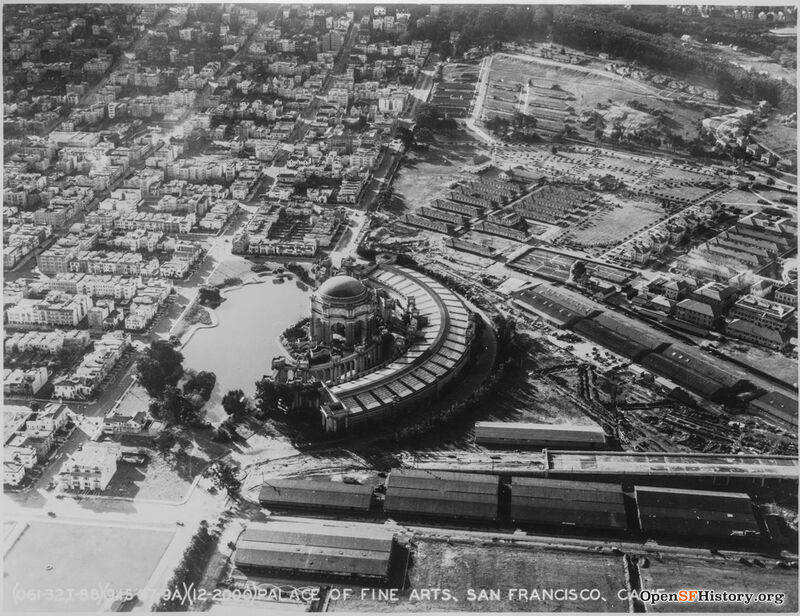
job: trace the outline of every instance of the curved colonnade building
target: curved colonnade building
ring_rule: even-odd
[[[326,431],[341,431],[366,422],[382,419],[394,419],[403,411],[410,410],[438,395],[440,388],[458,375],[467,361],[474,332],[474,324],[469,312],[461,299],[449,289],[434,279],[408,268],[390,265],[382,265],[371,271],[366,279],[367,283],[384,290],[400,302],[411,302],[417,311],[420,325],[416,335],[405,352],[387,365],[363,374],[352,380],[326,388],[330,401],[321,406],[322,420]]]
[[[369,422],[389,421],[419,408],[437,397],[442,387],[456,377],[468,361],[474,332],[474,321],[463,301],[452,291],[434,279],[409,268],[390,264],[381,264],[364,270],[361,279],[340,275],[327,279],[312,295],[309,334],[312,348],[341,348],[332,355],[330,361],[316,363],[305,358],[276,358],[273,362],[277,378],[284,380],[322,381],[323,393],[320,408],[322,424],[327,432],[342,432]],[[403,351],[387,356],[382,340],[389,322],[402,324],[401,333],[395,338]]]

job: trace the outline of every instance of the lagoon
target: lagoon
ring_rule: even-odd
[[[224,301],[214,312],[219,325],[215,327],[198,329],[183,348],[184,366],[191,369],[212,371],[217,375],[217,381],[210,400],[206,405],[206,419],[215,424],[226,418],[221,406],[222,396],[231,389],[242,389],[246,395],[251,396],[255,393],[255,383],[263,376],[271,373],[271,359],[284,353],[278,338],[285,329],[310,313],[310,289],[292,279],[282,283],[274,283],[272,278],[266,278],[263,283],[250,284],[223,292]]]

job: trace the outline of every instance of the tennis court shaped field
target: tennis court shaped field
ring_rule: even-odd
[[[107,591],[140,591],[144,588],[173,538],[175,531],[116,526],[84,525],[55,522],[31,522],[4,558],[4,594],[3,609],[8,612],[99,611],[112,603],[104,596]],[[61,593],[46,594],[46,589],[61,590]],[[21,590],[31,592],[22,595]]]

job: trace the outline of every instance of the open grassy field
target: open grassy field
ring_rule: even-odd
[[[35,522],[30,524],[6,556],[4,562],[4,610],[8,612],[73,611],[99,611],[106,603],[105,597],[100,595],[101,589],[138,591],[145,586],[174,535],[174,531],[109,526]],[[15,599],[14,588],[21,589],[63,589],[61,594],[34,596]]]

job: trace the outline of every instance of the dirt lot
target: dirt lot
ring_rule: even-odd
[[[416,538],[409,574],[409,589],[395,602],[354,599],[332,603],[332,611],[388,612],[393,611],[471,611],[494,612],[539,611],[626,611],[628,605],[618,598],[618,592],[626,586],[622,556],[600,555],[578,551],[557,550],[531,546],[454,541],[448,539]],[[598,589],[601,599],[584,601],[543,597],[542,590],[568,589]],[[422,590],[440,589],[440,597],[425,599]],[[521,588],[528,592],[528,598],[520,599]],[[540,593],[538,597],[530,598],[534,590]]]
[[[748,209],[753,209],[760,206],[757,203],[758,197],[751,192],[737,189],[726,193],[721,200],[723,204],[737,206],[747,206]]]
[[[121,462],[105,493],[110,496],[117,496],[177,502],[184,498],[192,482],[186,480],[169,464],[158,456],[152,455],[145,464],[139,465]],[[203,468],[198,460],[196,470],[198,474]]]
[[[646,201],[636,201],[620,198],[613,198],[613,202],[618,206],[611,209],[607,209],[588,218],[588,224],[585,228],[571,227],[570,232],[573,240],[584,246],[605,246],[621,241],[630,235],[634,234],[656,222],[664,216],[664,209],[658,204]]]
[[[391,213],[399,213],[416,210],[419,206],[427,205],[437,197],[443,197],[451,183],[461,179],[475,179],[472,174],[462,172],[461,167],[475,155],[475,149],[469,146],[433,145],[428,151],[410,153],[397,173],[393,184],[400,211]]]
[[[147,412],[151,400],[144,388],[140,385],[134,384],[126,393],[124,397],[119,402],[116,412],[127,416],[133,416],[139,412]]]
[[[597,102],[606,102],[610,99],[616,102],[624,103],[634,97],[654,92],[650,87],[633,80],[618,80],[605,75],[588,72],[583,69],[564,64],[556,65],[540,61],[536,58],[499,55],[492,59],[490,80],[495,82],[501,79],[505,85],[524,83],[529,79],[533,79],[536,86],[549,88],[556,83],[563,91],[573,96],[574,100],[570,103],[576,110],[595,107]]]
[[[797,383],[798,365],[797,361],[771,351],[759,348],[748,344],[730,341],[720,344],[720,351],[726,355],[757,368],[789,383]]]
[[[562,93],[569,95],[564,102],[574,108],[576,117],[584,110],[595,109],[598,104],[626,105],[633,100],[643,104],[651,110],[662,112],[664,128],[687,139],[696,137],[696,123],[703,118],[703,107],[694,109],[677,102],[660,100],[656,95],[658,90],[649,84],[632,79],[618,78],[598,64],[586,68],[564,64],[555,65],[550,62],[528,56],[517,56],[497,55],[492,59],[490,83],[494,85],[486,102],[486,112],[512,113],[517,107],[516,100],[528,101],[527,112],[537,116],[537,112],[544,118],[556,117],[552,109],[537,108],[537,102],[544,101],[546,107],[554,107],[545,90],[557,85]],[[648,114],[641,114],[641,120],[648,124],[657,122],[655,116]],[[533,80],[534,88],[526,95],[524,88],[529,79]],[[639,113],[628,109],[628,120]],[[512,90],[521,85],[523,89],[519,95]],[[556,101],[556,106],[561,110],[561,105]]]
[[[486,246],[494,248],[497,253],[501,254],[516,250],[523,246],[523,243],[507,238],[477,231],[469,231],[461,236],[461,239]]]
[[[649,568],[641,570],[642,589],[665,589],[669,591],[681,589],[711,589],[718,591],[759,593],[764,592],[783,593],[787,595],[782,605],[774,605],[770,603],[754,603],[750,605],[724,603],[720,604],[674,603],[647,606],[648,611],[663,612],[689,611],[772,612],[778,611],[796,613],[798,604],[797,597],[798,575],[796,570],[784,570],[771,567],[767,568],[748,567],[734,560],[728,561],[717,558],[694,558],[665,555],[662,563],[651,557]]]

